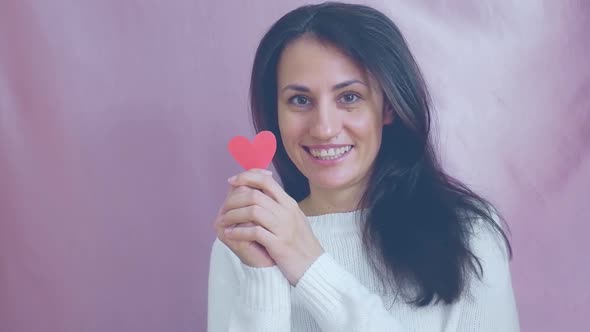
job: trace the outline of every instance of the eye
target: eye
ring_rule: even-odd
[[[347,104],[351,104],[356,102],[361,98],[358,94],[354,93],[347,93],[343,95],[340,100],[344,103]]]
[[[308,97],[301,95],[298,95],[294,96],[289,99],[289,103],[293,104],[297,106],[308,106],[306,105],[310,104],[310,100]]]

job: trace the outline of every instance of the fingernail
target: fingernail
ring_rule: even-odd
[[[232,184],[236,179],[236,176],[231,176],[233,177],[228,178],[228,183]]]
[[[269,175],[272,175],[272,172],[269,170],[264,169],[262,170],[265,174]]]

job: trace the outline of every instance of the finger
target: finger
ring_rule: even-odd
[[[225,225],[222,224],[222,220],[223,214],[221,214],[217,216],[213,224],[214,229],[217,235],[220,239],[223,237],[223,230],[225,229]]]
[[[252,168],[254,169],[247,170],[246,172],[250,172],[265,175],[273,177],[272,176],[272,172],[268,170],[264,169]],[[230,188],[235,188],[236,187],[230,184]],[[230,177],[230,179],[233,178],[237,177],[235,176]],[[239,186],[237,187],[241,187],[243,186]],[[244,173],[246,173],[245,172],[241,172]],[[238,173],[237,175],[239,175]],[[229,182],[229,178],[228,181]],[[231,189],[230,190],[231,193]]]
[[[236,194],[239,193],[245,192],[251,189],[253,189],[246,186],[234,186],[230,185],[230,187],[223,204],[225,204],[225,203],[231,196]],[[223,214],[223,205],[220,208],[219,212]]]
[[[233,241],[249,241],[256,242],[263,246],[271,252],[277,239],[275,235],[260,225],[255,226],[241,227],[232,227],[224,229],[224,235],[229,239]]]
[[[265,228],[272,232],[276,231],[277,221],[276,216],[268,210],[257,205],[248,206],[230,210],[222,216],[220,224],[223,227],[227,227],[233,225],[237,225],[252,222]]]
[[[244,192],[250,190],[248,189],[253,189],[246,186],[231,186],[230,184],[230,189],[227,196],[228,197],[233,194],[236,193]]]
[[[265,169],[253,168],[248,171],[253,172],[260,173],[262,174],[272,176],[272,172],[268,170]]]
[[[255,189],[243,186],[238,187],[241,188],[246,188],[242,190],[237,190],[231,195],[227,199],[222,207],[221,214],[227,213],[229,210],[256,205],[262,207],[274,213],[276,212],[279,207],[278,203],[258,189]]]
[[[261,190],[281,205],[287,205],[296,203],[271,176],[255,171],[246,171],[228,179],[229,183],[234,186],[246,186]]]

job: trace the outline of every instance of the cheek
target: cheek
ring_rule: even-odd
[[[372,140],[379,139],[381,135],[383,124],[378,117],[372,115],[364,114],[363,116],[359,116],[354,118],[349,121],[349,126],[356,136],[361,139],[366,140]]]
[[[283,141],[289,144],[296,143],[301,137],[305,131],[305,122],[303,118],[288,113],[284,114],[279,113],[278,120],[279,127]]]
[[[279,127],[281,138],[286,149],[290,150],[292,146],[298,142],[298,136],[299,136],[297,127],[294,122],[286,117],[281,117],[279,114]]]

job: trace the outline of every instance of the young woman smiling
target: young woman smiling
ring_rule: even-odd
[[[367,6],[336,3],[325,3],[297,8],[276,22],[263,38],[256,53],[251,78],[251,108],[256,130],[271,130],[277,137],[278,149],[273,163],[283,185],[279,185],[267,170],[249,170],[229,179],[230,189],[214,223],[218,238],[213,245],[210,264],[208,331],[518,331],[519,326],[509,270],[510,246],[500,223],[500,216],[490,203],[444,172],[438,162],[431,141],[429,95],[420,71],[401,33],[392,21],[380,12]]]

